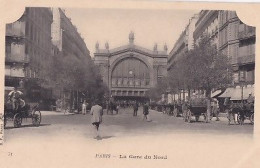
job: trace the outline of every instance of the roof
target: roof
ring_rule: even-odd
[[[132,44],[128,44],[128,45],[121,46],[113,49],[108,50],[104,49],[99,49],[98,52],[94,53],[94,55],[99,55],[100,53],[100,55],[108,53],[112,54],[115,53],[127,50],[131,49],[129,50],[137,51],[149,54],[150,55],[152,55],[156,57],[157,56],[163,56],[167,57],[168,56],[166,51],[155,51],[144,48],[143,47]]]

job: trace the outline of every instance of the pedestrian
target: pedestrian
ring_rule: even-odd
[[[183,101],[182,105],[181,108],[182,106],[183,118],[186,123],[188,120],[188,102],[187,101]]]
[[[210,97],[207,97],[206,102],[207,107],[206,116],[206,123],[209,123],[210,122],[211,110],[211,102]]]
[[[85,99],[82,104],[82,114],[85,115],[86,113],[87,103]]]
[[[143,121],[145,119],[147,121],[151,121],[149,114],[149,106],[147,102],[146,102],[143,107],[143,115],[144,113]]]
[[[213,99],[212,113],[215,114],[216,118],[216,121],[220,121],[219,116],[219,110],[220,112],[219,108],[219,104],[217,99]]]
[[[95,138],[100,138],[99,131],[99,127],[102,121],[103,111],[102,107],[99,105],[99,101],[97,100],[95,100],[92,107],[91,108],[90,114],[92,115],[91,121],[93,126],[95,127]]]
[[[254,98],[251,93],[250,93],[246,102],[247,102],[247,108],[250,110],[254,108]]]
[[[133,106],[133,110],[134,110],[133,116],[137,116],[138,106],[138,104],[136,100]]]

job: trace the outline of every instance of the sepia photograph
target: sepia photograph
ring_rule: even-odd
[[[207,141],[207,136],[213,142],[211,164],[216,156],[223,159],[224,155],[220,157],[216,152],[226,152],[228,145],[231,155],[233,149],[235,157],[244,156],[235,151],[245,149],[247,145],[252,145],[254,137],[255,87],[256,27],[247,24],[240,18],[235,10],[211,10],[207,8],[195,9],[147,9],[51,7],[24,7],[23,14],[13,22],[5,24],[4,88],[3,113],[0,113],[1,125],[0,144],[6,149],[1,155],[13,157],[22,153],[15,150],[28,147],[33,153],[27,152],[24,156],[37,155],[39,151],[48,153],[48,157],[53,155],[52,151],[61,157],[66,145],[72,151],[66,155],[71,156],[74,152],[91,160],[99,161],[109,160],[122,162],[123,160],[145,162],[145,160],[154,160],[172,167],[176,166],[168,164],[173,156],[178,160],[176,167],[190,167],[191,163],[181,163],[180,158],[191,155],[192,145],[196,149],[201,148],[203,142]],[[183,146],[181,154],[170,154],[165,151],[149,152],[149,146],[142,145],[144,139],[148,139],[152,149],[158,150],[155,144],[162,136],[166,141],[162,148],[168,150],[167,146]],[[239,150],[239,145],[233,145],[229,143],[233,138],[246,142]],[[133,143],[124,150],[123,142],[128,143],[131,139]],[[195,141],[187,146],[184,144],[189,141],[189,137],[194,137]],[[224,144],[220,147],[214,143],[218,138],[222,140],[217,142]],[[212,166],[213,167],[225,167],[223,162]],[[195,163],[201,163],[203,159],[196,159],[193,152]],[[100,144],[107,144],[102,151]],[[116,145],[115,151],[109,148],[112,143],[111,148]],[[200,167],[211,166],[202,163]],[[197,157],[208,155],[200,153]],[[17,156],[18,160],[22,160],[22,156]],[[83,167],[79,161],[77,167]],[[42,167],[49,167],[46,162]],[[43,155],[33,157],[39,159]],[[228,165],[235,161],[229,160]],[[80,160],[75,156],[74,161]],[[96,164],[91,162],[92,168]],[[83,153],[88,149],[88,154]],[[138,145],[143,147],[138,149]],[[89,150],[94,148],[98,150]]]

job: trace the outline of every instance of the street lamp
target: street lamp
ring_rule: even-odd
[[[110,82],[111,84],[110,79],[110,60],[108,55],[108,82],[109,96],[109,101],[110,99],[111,95],[111,91]]]

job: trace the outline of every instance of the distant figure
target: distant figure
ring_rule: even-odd
[[[133,109],[134,111],[133,116],[137,116],[138,107],[138,103],[136,101],[133,105]]]
[[[249,93],[249,96],[247,100],[247,103],[251,103],[250,104],[254,103],[254,98],[251,93],[250,95]]]
[[[250,93],[249,96],[247,100],[247,108],[249,109],[253,109],[254,107],[254,98]]]
[[[146,102],[143,107],[143,112],[144,116],[143,120],[146,119],[144,120],[148,120],[147,116],[149,115],[149,107],[147,102]]]
[[[188,101],[183,101],[182,105],[181,108],[182,106],[183,118],[186,123],[188,116],[188,112],[189,108]]]
[[[94,100],[96,101],[94,102],[92,107],[91,108],[90,114],[92,115],[91,121],[93,126],[95,126],[96,136],[95,138],[99,138],[100,137],[99,134],[99,125],[101,124],[102,120],[103,110],[101,106],[99,105],[98,104],[98,100]]]
[[[220,121],[219,118],[219,104],[217,99],[213,99],[212,106],[212,113],[215,114],[216,118],[216,121]]]
[[[24,87],[24,82],[22,78],[19,82],[19,87],[23,89]]]
[[[85,115],[86,113],[87,103],[85,99],[82,104],[82,114]]]

